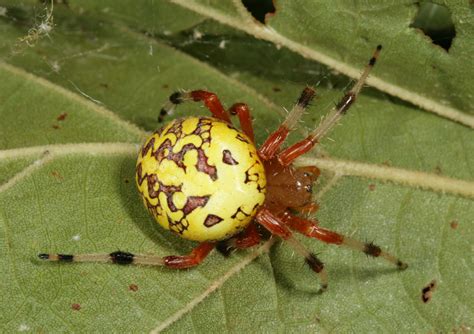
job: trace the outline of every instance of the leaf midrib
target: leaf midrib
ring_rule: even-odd
[[[37,155],[54,149],[56,155],[89,153],[109,155],[114,154],[136,154],[140,143],[130,143],[108,142],[101,143],[60,144],[12,149],[0,151],[0,159],[12,159]],[[408,181],[402,177],[392,178],[379,171],[401,171],[402,175],[411,171],[392,167],[384,167],[374,164],[352,161],[345,161],[328,158],[311,158],[303,157],[298,160],[300,164],[315,165],[323,169],[338,173],[343,176],[359,176],[390,181],[406,185],[433,189],[428,182],[420,183]],[[57,93],[82,105],[93,112],[106,117],[114,123],[123,128],[131,134],[143,139],[148,135],[146,131],[129,122],[124,120],[106,108],[98,105],[87,99],[45,79],[34,75],[13,65],[0,61],[0,67],[16,75],[21,76]],[[468,197],[474,197],[474,182],[455,178],[440,177],[435,174],[412,171],[412,173],[422,173],[418,176],[426,175],[430,180],[443,180],[447,182],[460,183],[457,190],[435,187],[437,191],[458,194]],[[273,111],[282,111],[269,100],[256,92],[251,88],[229,77],[203,63],[185,54],[186,57],[215,72],[233,84],[247,91],[259,99]],[[375,169],[380,172],[376,175],[360,172],[361,167],[367,169]],[[355,168],[350,172],[344,167],[352,164]],[[9,181],[0,186],[1,191]],[[134,33],[127,28],[124,28],[128,33]],[[29,166],[24,169],[30,168],[36,170],[33,166]],[[161,44],[154,40],[156,44]]]
[[[384,166],[373,164],[347,160],[340,160],[328,157],[321,158],[303,157],[297,160],[297,165],[314,165],[323,170],[334,172],[341,176],[353,176],[392,182],[410,187],[428,189],[435,192],[447,193],[474,198],[474,182],[466,180],[441,176],[436,174],[409,170],[401,168]],[[92,155],[96,156],[125,155],[135,156],[139,148],[139,143],[110,142],[104,143],[90,143],[60,144],[21,148],[0,151],[0,160],[12,160],[12,159],[38,156],[47,152],[44,156],[37,160],[15,175],[10,180],[27,169],[36,170],[47,164],[55,158],[70,155]],[[9,180],[0,187],[1,192]],[[23,175],[21,178],[28,175]]]

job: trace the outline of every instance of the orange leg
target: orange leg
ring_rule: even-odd
[[[203,101],[205,105],[216,118],[223,120],[229,123],[232,123],[228,114],[224,109],[219,99],[216,94],[202,90],[196,90],[189,93],[193,100],[197,102],[198,101]]]
[[[230,114],[232,115],[236,115],[238,116],[242,131],[254,142],[254,135],[251,116],[250,114],[250,110],[247,104],[241,103],[235,103],[229,110]]]
[[[293,233],[288,228],[282,220],[272,214],[269,210],[264,208],[257,213],[256,220],[260,224],[273,234],[280,237],[290,244],[295,251],[304,257],[306,262],[315,273],[319,276],[321,283],[321,290],[324,291],[327,287],[328,283],[327,274],[324,268],[324,264],[318,259],[316,255],[312,253],[303,245],[293,237]]]
[[[254,222],[253,222],[248,225],[248,226],[244,232],[236,238],[233,244],[234,247],[239,249],[248,248],[252,247],[256,245],[261,241],[261,237]]]
[[[232,250],[237,249],[243,249],[252,247],[256,245],[261,241],[261,237],[256,225],[254,222],[251,222],[244,231],[239,234],[238,235],[227,240],[222,241],[217,244],[216,248],[223,254],[227,256]]]
[[[169,102],[162,107],[158,120],[160,122],[162,122],[165,116],[173,111],[176,106],[184,102],[189,101],[196,101],[194,102],[202,101],[212,114],[216,118],[220,119],[226,122],[231,123],[230,117],[223,107],[219,99],[216,94],[207,91],[201,90],[194,90],[196,91],[184,92],[176,92],[170,95]]]
[[[290,130],[283,124],[276,131],[269,135],[269,136],[264,143],[259,149],[259,155],[262,159],[267,160],[271,160],[272,157],[278,152],[279,148],[284,142],[288,135]]]
[[[360,251],[370,256],[377,257],[381,257],[395,265],[400,269],[406,269],[408,265],[394,256],[384,251],[382,251],[380,247],[371,243],[366,243],[344,236],[340,234],[318,226],[318,222],[305,219],[287,213],[283,219],[287,226],[296,231],[306,236],[315,238],[327,243],[345,246],[354,250]]]
[[[286,166],[292,163],[295,159],[311,150],[317,143],[316,139],[310,136],[299,142],[287,148],[281,152],[278,156],[279,161],[282,165]]]
[[[196,247],[189,255],[183,256],[177,256],[173,255],[169,256],[161,257],[154,255],[149,255],[133,254],[128,252],[118,251],[108,254],[79,254],[75,255],[57,254],[39,254],[38,256],[41,260],[67,262],[109,262],[115,264],[126,265],[131,264],[157,266],[164,266],[175,269],[182,269],[192,267],[200,264],[211,251],[215,247],[215,243],[203,242]]]
[[[215,247],[214,243],[207,242],[203,242],[192,251],[191,254],[184,256],[177,256],[173,255],[164,257],[163,260],[165,266],[175,269],[182,269],[196,266],[200,264]]]
[[[259,149],[259,155],[262,159],[267,160],[271,160],[279,150],[280,147],[283,143],[287,137],[289,133],[295,126],[297,122],[300,118],[302,114],[313,98],[315,94],[315,90],[310,87],[306,87],[302,92],[296,104],[288,115],[285,120],[276,131],[271,134],[270,135]]]
[[[323,120],[316,129],[311,132],[308,137],[284,150],[278,155],[278,159],[282,165],[286,166],[292,163],[295,159],[311,150],[339,121],[348,111],[350,107],[355,101],[363,86],[370,72],[374,66],[382,48],[380,44],[374,52],[359,79],[350,90],[346,93],[335,107]]]

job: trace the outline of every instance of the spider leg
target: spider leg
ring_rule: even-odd
[[[243,249],[252,247],[260,243],[261,239],[261,236],[259,232],[255,223],[251,222],[244,231],[236,236],[224,241],[218,242],[216,247],[219,251],[225,255],[228,255],[232,250],[237,249]]]
[[[256,218],[257,222],[263,226],[272,233],[282,238],[291,245],[292,248],[298,253],[304,257],[306,262],[315,273],[319,276],[321,283],[321,291],[327,290],[328,282],[327,274],[324,268],[324,264],[312,253],[303,245],[299,241],[293,237],[293,233],[288,228],[282,220],[275,216],[267,209],[263,208],[257,214]]]
[[[302,92],[296,103],[284,121],[277,130],[270,135],[259,149],[258,152],[260,157],[265,160],[269,160],[273,158],[278,151],[281,145],[285,140],[290,132],[295,126],[297,122],[300,118],[302,114],[309,104],[313,98],[315,94],[315,90],[310,87],[306,87]]]
[[[215,247],[215,243],[203,242],[193,249],[189,255],[181,256],[172,255],[163,257],[160,257],[155,255],[133,254],[128,252],[118,251],[108,254],[80,254],[76,255],[56,254],[39,254],[38,256],[41,260],[65,262],[99,262],[126,265],[130,264],[156,266],[164,266],[175,269],[180,269],[192,267],[200,264],[211,251]]]
[[[251,142],[255,142],[251,116],[250,114],[250,110],[247,104],[241,103],[235,103],[229,110],[230,114],[233,115],[237,115],[239,119],[240,124],[242,131],[253,141]]]
[[[202,90],[196,90],[188,92],[176,92],[170,95],[169,102],[162,107],[158,120],[160,122],[162,122],[165,116],[171,112],[176,106],[184,102],[189,101],[196,101],[194,102],[202,101],[212,114],[216,118],[220,119],[226,122],[231,123],[229,115],[225,110],[216,94],[214,93]]]
[[[351,89],[344,95],[340,101],[323,120],[316,129],[311,132],[307,138],[287,148],[278,154],[278,159],[282,165],[289,165],[297,158],[312,149],[338,122],[347,112],[356,99],[362,88],[369,74],[374,66],[382,48],[380,44],[374,52],[360,77]]]
[[[366,243],[347,237],[335,232],[319,227],[317,221],[313,221],[292,215],[287,213],[283,219],[287,226],[300,233],[309,237],[315,238],[327,243],[348,247],[348,248],[362,252],[369,256],[385,258],[384,259],[395,265],[402,270],[407,268],[407,264],[403,262],[391,254],[380,249],[380,247],[372,243]]]

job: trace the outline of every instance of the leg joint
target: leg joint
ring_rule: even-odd
[[[375,245],[372,243],[366,243],[364,246],[363,252],[368,255],[370,256],[377,257],[382,253],[382,251],[380,247]]]
[[[303,108],[306,108],[314,97],[315,93],[315,90],[311,87],[306,87],[302,92],[297,102],[297,104]]]
[[[134,254],[127,252],[118,251],[111,253],[110,256],[111,259],[114,264],[127,265],[133,263],[134,259]]]
[[[323,262],[318,259],[314,254],[310,253],[306,258],[305,260],[308,265],[309,265],[311,269],[317,273],[319,273],[324,269],[324,265]]]
[[[172,94],[171,94],[169,98],[169,100],[171,103],[176,105],[182,103],[184,101],[181,92],[176,92]]]
[[[340,112],[343,116],[348,111],[350,107],[354,102],[356,98],[356,94],[353,92],[349,92],[344,95],[342,99],[339,103],[338,103],[336,107]]]

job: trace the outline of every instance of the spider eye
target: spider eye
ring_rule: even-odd
[[[310,193],[312,193],[312,185],[306,185],[305,188],[306,191]]]
[[[306,172],[304,172],[303,175],[305,177],[309,177],[312,175],[310,173]]]

